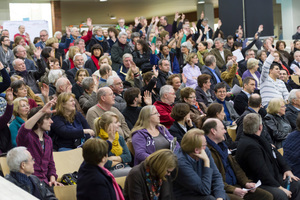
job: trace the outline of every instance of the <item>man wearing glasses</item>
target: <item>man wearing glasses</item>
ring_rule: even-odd
[[[13,69],[12,63],[14,59],[14,55],[12,51],[9,47],[10,47],[10,41],[9,37],[5,36],[2,36],[0,39],[1,44],[0,49],[0,60],[1,62],[7,70]]]

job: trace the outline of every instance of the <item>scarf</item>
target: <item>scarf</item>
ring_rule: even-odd
[[[117,39],[117,41],[119,45],[122,49],[124,52],[125,46],[127,44],[124,44],[120,43]]]
[[[73,60],[70,58],[69,57],[70,65],[70,69],[73,69],[75,67],[74,64]]]
[[[118,156],[122,155],[123,151],[123,149],[119,142],[119,135],[117,131],[115,134],[115,138],[112,143],[112,147],[111,152],[117,156]],[[108,140],[108,134],[105,130],[101,128],[99,133],[98,136],[104,140]]]
[[[159,199],[160,191],[162,184],[162,179],[158,180],[160,181],[155,180],[154,181],[150,175],[150,171],[149,167],[146,167],[146,181],[148,188],[150,192],[150,199],[153,200],[157,200]]]
[[[104,40],[104,36],[99,36],[95,35],[95,38],[100,41],[103,41]]]
[[[237,182],[236,177],[233,170],[228,161],[228,148],[224,142],[217,144],[208,137],[206,135],[207,143],[210,145],[217,151],[221,158],[226,175],[225,174],[226,183],[232,185],[236,185]]]
[[[95,57],[96,56],[92,55],[91,58],[96,66],[97,68],[98,71],[100,69],[99,62],[99,58]]]
[[[125,199],[121,190],[113,175],[109,170],[104,167],[100,167],[106,174],[112,178],[112,181],[113,185],[116,195],[117,199],[119,200],[123,200]]]
[[[199,62],[201,65],[205,65],[203,58],[203,57],[207,52],[208,54],[208,50],[205,50],[201,51],[197,51],[197,56],[199,60]]]
[[[196,109],[200,111],[201,115],[205,114],[204,113],[201,109],[198,102],[196,102],[195,107]]]

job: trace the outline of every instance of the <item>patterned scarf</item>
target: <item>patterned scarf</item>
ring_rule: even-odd
[[[160,181],[155,180],[154,181],[150,175],[150,170],[148,166],[146,169],[146,181],[148,188],[150,192],[150,199],[153,200],[157,200],[159,199],[160,191],[162,184],[162,179],[158,180]]]
[[[115,134],[115,138],[112,143],[112,147],[111,152],[117,156],[119,156],[123,153],[123,149],[119,142],[119,135],[117,131]],[[104,129],[100,129],[100,133],[97,135],[104,140],[108,140],[108,134]]]

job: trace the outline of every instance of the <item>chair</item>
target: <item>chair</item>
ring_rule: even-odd
[[[234,142],[236,139],[236,132],[237,126],[228,126],[227,129],[229,135],[232,139]]]
[[[55,195],[58,199],[59,200],[74,200],[78,199],[76,197],[76,187],[78,186],[74,185],[68,185],[64,186],[54,186],[54,191]]]
[[[129,150],[133,156],[134,158],[135,153],[132,143],[131,139],[130,141],[129,139],[126,143],[127,146]]]
[[[284,150],[283,152],[283,148],[279,148],[281,149],[278,149],[278,151],[283,157]]]
[[[120,185],[123,190],[124,190],[125,183],[126,177],[127,176],[122,176],[124,177],[119,177],[115,178],[116,182]]]
[[[291,75],[291,79],[298,85],[300,85],[299,80],[299,76],[297,75]]]
[[[69,173],[73,173],[74,171],[78,171],[83,161],[82,150],[82,148],[79,148],[68,151],[60,152],[53,152],[53,158],[55,163],[56,171],[56,172],[58,176],[58,180],[59,182],[62,176],[63,175]]]
[[[4,177],[5,176],[10,173],[10,170],[7,164],[7,162],[6,157],[0,157],[0,163],[1,169],[3,173]]]

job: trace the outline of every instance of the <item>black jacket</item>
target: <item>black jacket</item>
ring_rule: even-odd
[[[68,78],[72,85],[76,82],[75,79],[76,74],[78,70],[75,66],[73,69],[68,69],[70,70],[66,71],[67,78]],[[85,68],[88,72],[91,77],[92,73],[90,69],[86,68]]]
[[[289,122],[292,128],[292,130],[294,130],[298,127],[296,127],[296,122],[299,111],[293,106],[291,104],[287,104],[286,107],[286,111],[285,116],[286,118]]]
[[[176,137],[179,144],[181,144],[181,141],[185,133],[186,133],[181,127],[177,121],[175,121],[172,125],[169,130],[170,134],[171,134],[175,137]],[[194,124],[192,127],[190,127],[186,124],[185,123],[187,130],[187,131],[193,128],[195,128]]]
[[[97,67],[92,59],[93,58],[89,58],[85,63],[84,67],[85,69],[89,69],[92,71],[90,72],[93,73],[98,70]],[[90,75],[91,76],[93,74],[90,74]]]
[[[207,97],[204,91],[198,86],[197,86],[195,90],[196,92],[196,99],[198,102],[202,102],[208,107],[210,103],[208,102]],[[216,99],[215,92],[211,89],[209,89],[211,96],[212,100],[214,101]]]
[[[76,83],[75,82],[72,86],[72,92],[75,96],[75,98],[79,101],[80,96],[83,95],[84,91],[82,87],[83,86],[81,86]]]
[[[242,115],[248,106],[248,96],[242,91],[235,97],[234,102],[234,108],[239,115]]]
[[[13,172],[9,174],[5,177],[5,178],[19,187],[31,194],[35,196],[36,196],[42,200],[57,200],[57,199],[54,194],[49,190],[47,189],[46,184],[46,183],[39,180],[39,178],[33,175],[30,175],[29,178],[34,186],[36,189],[37,187],[36,193],[38,193],[39,194],[34,194],[29,185],[25,185],[18,182],[14,177]]]
[[[131,53],[131,49],[129,45],[127,44],[126,44],[123,49],[118,42],[117,42],[112,46],[111,51],[112,68],[112,69],[117,72],[118,71],[121,64],[123,64],[123,60],[122,58],[125,53]]]
[[[94,46],[92,45],[99,44],[102,46],[103,50],[104,53],[108,52],[106,53],[110,52],[110,48],[108,43],[105,38],[103,41],[101,41],[97,40],[94,35],[93,35],[89,43],[89,51],[91,51],[91,48]]]
[[[152,66],[154,66],[150,64],[150,58],[151,54],[150,51],[144,52],[142,55],[139,51],[135,51],[131,54],[133,55],[133,60],[136,65],[141,69],[143,73],[145,73],[152,70]]]
[[[166,82],[168,78],[168,73],[163,72],[159,70],[159,74],[157,78],[157,80],[156,87],[159,91],[161,87],[167,84],[166,83]]]
[[[131,130],[134,126],[138,118],[140,112],[142,108],[143,107],[136,107],[128,106],[127,104],[127,106],[123,111],[122,113],[124,117],[129,129]]]

